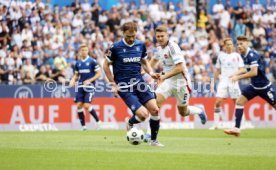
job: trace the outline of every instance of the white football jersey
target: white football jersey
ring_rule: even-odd
[[[188,72],[186,67],[184,57],[179,46],[175,42],[171,41],[169,41],[167,46],[164,48],[160,47],[162,46],[157,47],[157,53],[155,56],[155,58],[159,60],[163,65],[163,71],[165,74],[173,70],[174,69],[176,64],[181,63],[184,69],[184,72],[180,74],[174,76],[170,78],[168,78],[172,81],[176,81],[179,79],[184,79],[189,85],[190,83],[190,77],[188,76]]]
[[[226,83],[230,82],[230,78],[229,77],[233,75],[235,72],[239,70],[239,68],[244,67],[243,59],[241,57],[239,53],[234,52],[230,54],[228,54],[224,52],[220,52],[218,56],[216,64],[216,68],[220,68],[221,70],[220,78],[221,82],[225,82]]]

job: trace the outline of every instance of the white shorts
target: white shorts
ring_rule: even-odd
[[[231,85],[224,83],[219,83],[218,88],[217,86],[217,90],[216,97],[223,98],[228,98],[237,99],[241,94],[241,92],[238,84],[229,84]]]
[[[177,105],[180,106],[187,106],[189,103],[190,93],[188,87],[189,86],[184,85],[180,87],[181,86],[177,87],[177,86],[172,84],[173,82],[169,80],[165,80],[164,82],[159,85],[155,92],[161,94],[166,100],[168,97],[175,96],[177,100]]]

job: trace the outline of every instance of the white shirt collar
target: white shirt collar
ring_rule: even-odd
[[[123,37],[123,42],[126,46],[130,47],[134,46],[136,39],[133,44],[129,45],[125,40]]]

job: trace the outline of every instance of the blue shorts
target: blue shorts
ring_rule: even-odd
[[[95,92],[95,88],[93,87],[78,87],[78,92],[77,90],[76,96],[74,100],[75,102],[90,103],[92,102],[92,98],[93,98]]]
[[[140,83],[139,81],[139,83],[129,88],[119,90],[118,94],[120,95],[120,96],[124,101],[128,107],[128,109],[129,107],[134,114],[141,106],[146,104],[149,100],[154,99],[156,99],[156,95],[155,94],[148,85],[145,84],[145,82]]]
[[[273,106],[274,105],[276,104],[276,97],[275,92],[273,88],[271,86],[265,89],[255,89],[250,85],[246,87],[242,90],[242,95],[246,97],[248,100],[248,101],[252,99],[257,96],[259,96],[269,103],[269,104]]]

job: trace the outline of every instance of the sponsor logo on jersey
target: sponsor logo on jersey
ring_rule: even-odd
[[[90,73],[90,70],[88,69],[83,69],[79,70],[79,73]]]
[[[129,58],[124,58],[123,61],[125,63],[138,62],[140,62],[141,58],[142,57],[127,57]]]

